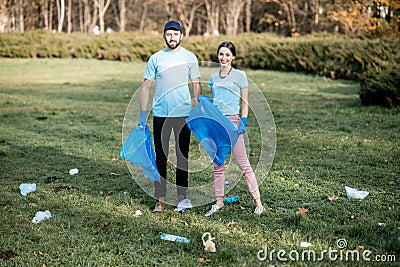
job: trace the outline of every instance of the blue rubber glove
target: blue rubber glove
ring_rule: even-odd
[[[241,121],[238,127],[238,134],[244,134],[246,132],[246,128],[248,120],[246,117],[242,117],[241,120]]]
[[[146,120],[147,114],[146,110],[141,110],[140,113],[140,117],[138,125],[139,126],[145,127],[147,125]]]

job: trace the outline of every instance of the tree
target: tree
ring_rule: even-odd
[[[229,36],[234,36],[238,34],[239,24],[239,18],[246,2],[241,0],[229,0],[229,9],[227,9],[225,14],[226,24],[226,35]]]
[[[100,28],[100,33],[104,33],[105,31],[104,17],[107,10],[110,4],[111,0],[106,0],[106,3],[105,0],[94,0],[95,6],[96,7],[98,8],[98,12]]]
[[[368,32],[373,29],[370,22],[370,17],[366,11],[367,9],[367,0],[363,0],[359,1],[349,0],[341,3],[337,6],[337,10],[331,11],[330,10],[329,15],[330,19],[337,23],[346,35],[354,35]]]
[[[207,13],[208,22],[209,26],[210,29],[207,29],[207,32],[215,33],[219,33],[219,22],[220,16],[219,18],[220,10],[220,1],[212,0],[204,0],[205,5]]]
[[[57,1],[57,6],[58,22],[58,26],[57,31],[60,32],[62,31],[63,23],[64,23],[65,5],[65,0],[60,0],[60,2]]]

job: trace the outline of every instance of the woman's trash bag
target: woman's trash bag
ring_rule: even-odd
[[[196,137],[202,144],[204,148],[213,161],[219,166],[222,166],[226,158],[238,140],[239,135],[237,131],[237,126],[232,123],[212,102],[211,98],[204,96],[199,96],[199,103],[197,107],[192,110],[186,120],[188,127]]]
[[[152,140],[149,128],[147,125],[145,127],[141,126],[134,128],[129,135],[127,139],[123,145],[120,151],[120,156],[125,159],[137,165],[141,166],[144,173],[148,178],[154,181],[160,182],[160,175],[157,169],[155,159],[155,155],[154,150],[152,146]]]

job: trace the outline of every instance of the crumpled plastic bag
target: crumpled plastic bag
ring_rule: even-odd
[[[25,183],[21,184],[20,185],[20,189],[21,195],[26,196],[30,193],[36,191],[36,184],[34,183],[31,184]]]
[[[189,199],[185,199],[181,201],[180,201],[177,206],[177,208],[175,208],[175,211],[177,211],[181,213],[181,212],[185,212],[187,210],[193,209],[191,208],[193,207],[190,200]]]
[[[191,111],[186,121],[189,128],[196,137],[202,144],[204,148],[213,161],[219,166],[222,166],[226,158],[236,143],[239,136],[236,125],[235,125],[212,103],[208,97],[204,96],[199,96],[199,105]]]
[[[120,151],[120,156],[125,159],[137,165],[141,166],[144,173],[148,178],[154,181],[160,182],[160,175],[157,169],[155,159],[155,155],[154,150],[152,146],[152,140],[150,132],[147,124],[145,127],[141,126],[134,128],[129,135],[127,139],[123,145]]]
[[[231,197],[224,197],[224,202],[227,203],[233,203],[239,200],[241,198],[237,195],[235,195]]]
[[[34,218],[32,219],[32,223],[36,224],[48,219],[51,218],[51,212],[48,210],[44,211],[40,211],[36,213]]]
[[[346,186],[345,187],[345,188],[348,199],[363,199],[370,193],[366,191],[361,191],[357,189]]]

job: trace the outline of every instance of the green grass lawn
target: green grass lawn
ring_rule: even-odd
[[[178,215],[170,205],[163,214],[151,214],[154,202],[133,180],[125,162],[119,156],[125,112],[133,94],[141,84],[145,64],[71,59],[0,59],[0,156],[1,184],[0,199],[1,220],[0,229],[0,252],[5,260],[0,260],[0,266],[267,266],[271,265],[384,266],[375,261],[377,255],[398,266],[400,258],[400,110],[361,106],[358,96],[359,84],[351,81],[334,80],[302,74],[246,70],[247,74],[262,91],[268,101],[275,119],[277,144],[274,162],[260,190],[268,211],[260,217],[253,214],[254,204],[243,181],[229,193],[240,195],[240,202],[226,205],[224,211],[207,218],[203,216],[211,205],[196,207],[190,212]],[[339,252],[357,250],[360,256],[366,251],[371,251],[371,262],[341,259]],[[205,252],[201,238],[204,232],[210,232],[215,239],[217,253]],[[370,193],[364,200],[350,200],[346,198],[345,185]],[[299,253],[314,251],[318,257],[315,261],[299,260],[294,262],[289,256],[290,250]],[[160,233],[170,233],[191,238],[190,244],[178,243],[161,240]],[[36,211],[51,210],[52,218],[39,224],[31,223]],[[25,197],[20,194],[20,183],[36,183],[37,190]],[[318,259],[323,250],[338,250],[335,261],[326,254],[322,263]],[[258,257],[259,252],[266,249],[273,255],[272,260],[261,261]],[[346,239],[347,247],[341,250],[336,246],[339,239]],[[202,175],[212,183],[212,172],[208,169]],[[68,173],[71,168],[78,168],[80,173],[72,176]],[[302,248],[299,242],[310,242],[311,248]],[[300,208],[308,210],[304,216],[297,214]],[[133,217],[135,210],[141,210],[144,215]],[[250,120],[249,133],[257,128]],[[287,253],[277,259],[279,249]],[[338,196],[336,201],[328,201],[330,196]]]

